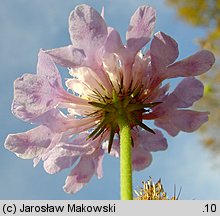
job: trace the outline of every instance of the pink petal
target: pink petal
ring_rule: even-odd
[[[80,49],[75,48],[71,45],[68,46],[59,48],[50,50],[47,50],[46,53],[50,55],[54,62],[64,67],[68,67],[72,68],[76,66],[80,66],[83,62],[86,56],[85,55],[84,51]]]
[[[64,90],[62,86],[62,82],[61,77],[57,68],[52,59],[50,55],[45,52],[41,50],[40,51],[38,55],[37,73],[37,77],[40,77],[45,80],[45,82],[48,86],[48,91],[52,89],[52,92],[54,92],[54,97],[55,97],[61,102],[81,104],[86,104],[86,101],[78,97],[76,97],[68,93]],[[76,59],[76,56],[73,58]],[[59,48],[62,49],[64,48]]]
[[[168,115],[171,111],[175,110],[177,106],[177,102],[175,101],[169,100],[169,95],[165,94],[167,95],[165,95],[157,100],[157,98],[155,98],[155,101],[158,102],[162,102],[162,103],[152,108],[151,107],[152,111],[153,112],[147,113],[142,116],[144,120],[152,120],[164,117]],[[163,88],[162,90],[164,90]],[[173,102],[175,103],[172,103]]]
[[[51,109],[40,116],[34,119],[33,118],[33,122],[37,124],[41,124],[48,127],[49,128],[54,132],[59,133],[64,132],[70,129],[71,129],[72,133],[75,133],[83,131],[89,129],[91,126],[90,122],[92,125],[96,125],[95,118],[91,117],[79,119],[74,119],[70,117],[65,116],[63,113],[56,109]]]
[[[177,108],[187,108],[193,105],[194,102],[199,100],[203,95],[203,92],[204,88],[202,82],[193,77],[189,77],[182,80],[175,89],[169,96],[167,99],[167,106],[173,106],[175,103]]]
[[[60,107],[68,108],[68,111],[69,115],[73,116],[77,115],[82,116],[87,116],[97,111],[97,110],[98,109],[93,106],[89,105],[85,105],[69,104],[62,104],[62,106]]]
[[[32,118],[32,122],[36,124],[43,125],[49,128],[54,132],[60,133],[65,131],[71,128],[71,119],[69,119],[57,109],[52,109],[48,111],[37,117],[33,119]]]
[[[37,75],[41,76],[43,78],[47,79],[48,83],[50,83],[51,86],[54,86],[54,88],[62,86],[61,76],[60,75],[57,68],[56,67],[50,56],[43,51],[41,49],[38,54],[37,72]]]
[[[127,42],[127,46],[135,55],[140,49],[141,51],[142,47],[148,43],[153,33],[155,22],[155,10],[151,7],[146,6],[142,6],[137,9],[134,14],[131,18],[128,30],[126,36]]]
[[[46,150],[52,141],[54,134],[48,128],[43,126],[40,126],[23,133],[13,134],[8,135],[4,144],[5,148],[13,152],[19,157],[25,159],[32,159],[36,157],[41,156]]]
[[[146,104],[149,100],[149,102],[151,101],[155,101],[160,102],[164,101],[167,96],[169,88],[170,88],[170,84],[168,83],[164,85],[164,86],[156,88],[155,89],[151,94],[148,99],[147,101],[146,99]]]
[[[110,155],[117,158],[120,156],[120,148],[119,139],[114,139],[113,141],[111,150]],[[108,148],[109,142],[107,141],[103,143],[103,148],[106,154],[107,152],[108,154]]]
[[[65,192],[70,193],[75,193],[82,189],[82,187],[86,185],[89,182],[93,175],[95,171],[95,166],[94,162],[91,157],[86,156],[84,157],[82,157],[79,162],[76,166],[70,173],[67,178],[65,182],[65,184],[63,188]]]
[[[92,160],[94,160],[95,168],[95,173],[98,179],[102,178],[103,176],[103,172],[102,165],[104,157],[104,153],[105,153],[103,149],[101,149],[97,150],[93,155],[90,156],[95,158]]]
[[[67,93],[62,87],[61,78],[57,69],[50,57],[50,56],[42,51],[40,51],[39,54],[38,66],[37,67],[38,71],[36,75],[30,74],[25,74],[21,77],[15,80],[14,85],[14,98],[12,106],[12,111],[15,116],[24,120],[33,122],[33,119],[39,117],[48,111],[55,107],[61,102],[71,103],[84,104],[86,103],[84,99],[78,98]]]
[[[149,133],[144,130],[143,130],[138,127],[137,129],[133,129],[132,131],[132,135],[134,146],[135,147],[140,146],[147,151],[157,151],[166,150],[168,146],[167,144],[167,140],[166,139],[160,131],[156,129],[153,129],[155,133],[156,134]]]
[[[33,159],[33,167],[36,167],[39,163],[41,159],[41,157],[39,156]]]
[[[135,60],[135,56],[131,56],[135,53],[131,54],[133,53],[128,49],[127,48],[122,50],[124,51],[120,53],[122,57],[121,60],[121,67],[123,80],[123,84],[125,92],[128,92],[130,90],[129,88],[132,82],[133,77],[132,76],[132,67]]]
[[[178,110],[173,113],[172,114],[172,123],[180,130],[186,132],[192,132],[196,130],[203,124],[208,121],[208,112],[200,112],[189,110]]]
[[[178,85],[170,95],[162,97],[163,95],[157,97],[156,94],[157,90],[156,92],[155,90],[152,96],[159,100],[158,101],[162,102],[163,103],[159,105],[152,109],[154,111],[150,113],[143,115],[143,118],[147,120],[152,119],[160,118],[161,117],[170,115],[171,114],[169,113],[178,108],[187,108],[193,105],[193,103],[200,99],[203,95],[203,85],[200,81],[193,77],[187,77],[189,78],[184,78]],[[160,89],[163,90],[163,88]]]
[[[149,62],[149,60],[145,58],[141,52],[140,52],[135,56],[135,60],[132,69],[132,77],[133,77],[132,82],[132,86],[131,88],[133,89],[141,84],[139,83],[142,82],[145,86],[146,84],[147,83],[142,80],[144,80],[144,76],[146,75]]]
[[[48,153],[49,152],[60,143],[63,138],[64,137],[67,135],[64,135],[68,133],[64,133],[60,132],[62,133],[57,133],[53,136],[53,140],[52,141],[42,156],[41,158],[43,161],[45,157]]]
[[[75,134],[77,133],[80,133],[84,131],[90,130],[95,127],[96,127],[98,122],[97,118],[93,117],[88,117],[90,118],[83,118],[80,120],[84,120],[82,122],[78,119],[71,124],[73,125],[72,128],[71,127],[70,131]],[[78,122],[79,123],[80,123],[78,128],[77,126]]]
[[[180,130],[175,126],[173,124],[169,118],[169,117],[166,118],[162,119],[164,118],[159,119],[161,118],[155,120],[154,124],[158,127],[162,128],[163,129],[170,135],[174,137],[175,136],[179,133]]]
[[[171,136],[175,136],[181,131],[188,132],[192,132],[196,130],[203,124],[207,121],[208,121],[208,112],[200,112],[189,110],[173,110],[173,111],[166,115],[166,116],[159,118],[155,120],[155,125],[167,131]]]
[[[118,53],[116,54],[120,53],[121,50],[124,49],[124,46],[121,40],[121,38],[119,34],[114,28],[110,27],[108,27],[108,35],[105,45],[105,50],[110,53]]]
[[[78,134],[73,137],[63,137],[63,138],[60,143],[53,148],[45,154],[44,154],[42,158],[44,161],[44,167],[47,172],[51,174],[57,173],[66,168],[68,168],[72,166],[80,156],[86,155],[94,160],[95,167],[95,171],[99,179],[100,178],[102,177],[102,162],[104,155],[104,151],[101,149],[96,149],[100,147],[101,140],[102,139],[98,138],[94,140],[88,139],[89,132],[83,132]]]
[[[108,37],[106,41],[105,47],[105,51],[106,51],[102,58],[102,61],[104,61],[104,65],[108,60],[109,62],[108,57],[111,55],[115,55],[119,61],[114,61],[116,62],[112,64],[112,66],[117,65],[117,69],[116,74],[113,70],[109,70],[107,71],[114,75],[114,72],[116,75],[116,77],[118,77],[118,73],[117,71],[119,70],[122,72],[120,72],[123,77],[123,85],[126,91],[127,91],[131,83],[132,76],[131,72],[132,66],[134,62],[134,57],[136,53],[132,53],[134,52],[125,47],[124,46],[121,40],[119,33],[114,29],[109,27],[108,30]],[[113,82],[114,87],[117,86]],[[114,82],[117,79],[113,79]],[[109,91],[113,91],[110,88]],[[120,69],[118,67],[120,64]],[[112,78],[111,76],[110,79]]]
[[[96,90],[101,94],[104,95],[105,93],[104,89],[103,91],[103,86],[105,87],[103,82],[102,77],[98,76],[93,70],[88,67],[78,67],[80,68],[75,68],[71,70],[69,72],[71,76],[76,77],[80,80],[80,82],[87,86],[90,91],[90,92]],[[70,85],[69,87],[71,87]]]
[[[88,139],[89,133],[85,132],[83,132],[73,136],[75,137],[60,144],[61,147],[67,151],[72,155],[77,156],[88,155],[92,155],[99,147],[102,141],[101,141],[100,137],[97,138],[93,140],[92,139]],[[93,156],[96,157],[97,155]]]
[[[56,146],[56,147],[52,149],[49,153],[49,155],[45,161],[44,162],[44,170],[50,174],[54,174],[61,171],[62,170],[70,167],[76,162],[79,157],[80,156],[75,156],[69,151],[65,149],[64,149],[60,146]]]
[[[132,150],[132,169],[138,171],[142,170],[149,166],[151,164],[152,160],[152,156],[150,152],[145,150],[140,146],[138,146],[138,147]]]
[[[145,131],[141,131],[139,134],[139,139],[141,140],[141,144],[144,149],[148,151],[154,152],[158,151],[162,151],[166,150],[168,146],[166,138],[163,135],[159,130],[155,129],[154,128],[154,132],[157,134],[146,133]]]
[[[12,106],[12,111],[15,116],[22,119],[26,121],[30,121],[31,119],[35,118],[45,112],[46,112],[56,106],[58,102],[53,88],[51,88],[48,82],[42,77],[35,75],[29,74],[25,74],[20,78],[16,79],[14,83],[14,98]]]
[[[162,67],[167,66],[172,63],[177,59],[179,53],[178,50],[178,45],[174,39],[162,32],[157,32],[154,36],[154,37],[151,44],[150,50],[152,62],[153,67],[158,69],[159,71],[160,67]]]
[[[104,19],[105,10],[103,5],[101,12],[101,14],[100,14],[103,19]]]
[[[79,94],[79,97],[85,98],[89,98],[87,97],[90,96],[94,94],[92,91],[92,89],[79,79],[74,79],[74,78],[72,79],[68,79],[65,83],[68,88],[72,90],[75,95],[76,92],[78,96]]]
[[[119,92],[120,88],[120,84],[122,79],[122,70],[124,69],[120,63],[122,62],[120,58],[117,54],[113,53],[106,53],[103,57],[103,67],[111,82],[111,83],[116,91],[117,92]],[[110,89],[110,92],[112,92],[112,89]]]
[[[76,105],[88,105],[88,101],[85,99],[83,99],[77,96],[75,96],[66,92],[65,90],[60,90],[58,93],[57,97],[58,97],[59,102],[58,106],[62,105],[63,104],[70,104],[70,105],[74,103]]]
[[[48,85],[48,90],[52,89],[53,93],[54,91],[54,96],[60,101],[70,103],[85,104],[85,101],[80,98],[74,96],[68,93],[64,90],[62,86],[62,82],[61,77],[57,68],[52,59],[50,55],[45,52],[41,50],[40,51],[38,55],[37,74],[38,77],[40,77],[45,80],[45,81]],[[77,56],[73,57],[76,58],[76,57]]]
[[[168,67],[166,73],[163,74],[163,78],[172,78],[179,77],[196,76],[206,72],[211,68],[215,61],[215,58],[211,51],[206,50],[202,50],[189,57],[182,60],[173,64]]]
[[[73,46],[77,48],[83,49],[86,51],[86,55],[91,52],[95,52],[92,50],[96,49],[96,50],[103,46],[107,36],[107,27],[104,20],[96,10],[89,6],[84,4],[77,6],[71,13],[69,19],[69,28],[70,36]]]

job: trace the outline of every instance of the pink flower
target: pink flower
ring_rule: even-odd
[[[172,136],[176,136],[180,131],[193,132],[208,120],[208,113],[186,110],[203,96],[203,84],[194,77],[208,71],[213,65],[215,60],[213,54],[206,50],[202,50],[187,58],[174,63],[178,56],[178,46],[174,39],[161,32],[155,33],[149,50],[144,54],[141,50],[150,40],[153,33],[155,22],[155,9],[145,6],[139,7],[132,17],[126,36],[127,44],[123,45],[118,32],[111,27],[107,27],[103,17],[95,10],[87,5],[79,5],[71,13],[69,19],[69,29],[72,45],[47,51],[40,51],[36,75],[26,74],[16,80],[14,84],[14,99],[12,107],[12,111],[15,116],[25,121],[40,125],[27,132],[9,135],[6,140],[5,147],[20,157],[26,159],[34,159],[34,166],[42,159],[46,171],[51,174],[57,173],[63,169],[75,166],[67,177],[64,189],[67,193],[74,193],[78,191],[96,174],[98,178],[102,178],[102,163],[105,151],[116,157],[120,156],[117,118],[120,114],[118,110],[123,109],[129,121],[132,131],[133,144],[132,155],[133,170],[141,170],[149,166],[152,160],[151,152],[167,149],[167,141],[159,130],[149,128],[142,120],[153,120],[156,126],[165,130]],[[68,68],[71,78],[67,79],[66,85],[71,93],[67,92],[62,86],[61,78],[54,62]],[[170,86],[162,83],[166,78],[185,77],[172,93],[168,92]],[[68,115],[61,112],[64,108],[68,110]]]

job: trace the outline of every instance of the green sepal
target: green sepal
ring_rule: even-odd
[[[130,102],[133,98],[129,97],[126,97],[123,101],[123,107],[127,107]]]
[[[123,107],[127,107],[130,102],[138,95],[141,90],[142,87],[138,87],[140,88],[135,89],[132,94],[124,99],[123,103]]]
[[[163,102],[153,102],[155,103],[140,104],[129,104],[127,108],[129,112],[140,110],[146,108],[150,108],[158,105],[162,103]]]
[[[88,139],[94,136],[98,133],[99,133],[100,129],[102,130],[103,127],[104,129],[107,122],[105,118],[96,128],[88,137],[87,139]]]
[[[140,92],[142,88],[142,86],[140,86],[134,90],[130,96],[132,99],[136,97]]]
[[[105,104],[94,102],[87,102],[90,104],[96,107],[103,109],[104,111],[111,112],[115,112],[115,108],[112,106],[108,106],[111,104]]]
[[[108,148],[108,152],[110,155],[112,145],[113,143],[114,136],[115,132],[115,129],[112,125],[110,132],[109,141]]]
[[[153,103],[149,103],[145,104],[149,106],[146,107],[150,108],[158,105],[164,102],[151,102]]]
[[[113,93],[113,103],[117,104],[116,103],[120,100],[119,99],[115,91],[114,89],[112,95]]]
[[[131,144],[133,148],[134,146],[134,141],[132,135],[131,137]]]
[[[141,121],[133,115],[132,114],[132,119],[134,123],[138,125],[142,128],[151,133],[155,134],[155,132]]]
[[[96,139],[99,135],[101,135],[106,129],[104,125],[94,136],[93,138],[92,136],[92,140]]]

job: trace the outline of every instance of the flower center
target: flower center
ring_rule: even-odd
[[[119,93],[118,94],[113,90],[113,96],[110,102],[105,103],[91,102],[88,103],[97,108],[97,115],[101,116],[101,120],[96,128],[88,137],[94,139],[96,138],[107,130],[110,131],[110,136],[109,141],[108,152],[110,152],[113,140],[115,133],[119,132],[118,120],[120,116],[124,116],[129,123],[131,128],[138,125],[149,132],[154,133],[154,131],[142,122],[142,114],[151,111],[150,108],[156,106],[161,102],[149,103],[145,104],[139,100],[139,96],[141,91],[141,88],[135,90],[131,93],[127,95],[123,95]]]
[[[142,86],[142,81],[138,82],[137,80],[133,79],[131,85],[126,87],[122,74],[126,74],[122,70],[122,64],[114,60],[116,63],[114,74],[106,65],[105,71],[106,73],[101,77],[100,77],[90,69],[86,67],[82,67],[70,70],[70,73],[73,77],[73,79],[68,79],[66,83],[67,87],[73,90],[74,94],[88,101],[91,106],[86,110],[87,112],[86,114],[81,110],[84,116],[91,116],[96,117],[99,122],[97,126],[91,133],[88,138],[96,139],[99,136],[103,134],[107,131],[110,132],[109,141],[109,146],[108,151],[110,152],[114,137],[115,133],[119,133],[119,122],[120,116],[124,118],[131,128],[139,126],[151,133],[155,133],[154,131],[142,122],[143,118],[142,115],[151,112],[151,108],[161,103],[159,102],[145,103],[149,96],[149,91]],[[106,87],[105,84],[107,85],[104,78],[105,74],[111,87]]]

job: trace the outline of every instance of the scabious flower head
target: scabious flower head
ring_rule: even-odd
[[[168,197],[166,192],[165,192],[160,178],[155,184],[150,177],[148,181],[144,182],[144,180],[142,183],[143,185],[144,186],[137,191],[136,189],[135,192],[137,196],[135,199],[138,200],[178,200],[179,196],[179,195],[176,197],[175,193],[174,196],[170,198]],[[181,190],[180,191],[181,193]]]
[[[57,173],[65,168],[74,167],[66,179],[64,190],[68,193],[74,193],[78,191],[96,174],[98,178],[102,178],[102,163],[105,151],[116,157],[120,156],[118,117],[123,113],[126,117],[132,130],[133,147],[132,152],[132,164],[133,170],[141,170],[149,166],[152,160],[151,152],[166,150],[167,142],[160,130],[151,128],[145,124],[144,120],[153,120],[156,126],[165,130],[172,136],[176,136],[180,131],[193,132],[208,120],[208,113],[194,111],[186,109],[203,96],[203,84],[194,77],[208,71],[214,63],[214,57],[212,53],[206,50],[202,50],[183,60],[175,62],[178,56],[178,46],[174,39],[162,32],[157,32],[153,37],[150,48],[147,52],[141,52],[142,48],[151,40],[155,23],[155,11],[152,7],[146,6],[139,7],[132,17],[126,35],[126,46],[122,43],[119,33],[113,28],[106,25],[103,12],[101,16],[93,7],[84,4],[76,7],[71,13],[69,19],[69,29],[72,45],[46,51],[40,50],[36,74],[26,74],[16,80],[14,84],[14,99],[12,107],[13,114],[20,119],[39,125],[35,128],[23,133],[9,135],[6,140],[5,147],[20,157],[26,159],[34,159],[34,166],[42,159],[46,171],[51,174]],[[66,80],[67,92],[62,86],[62,79],[55,65],[56,64],[69,68],[70,77]],[[169,85],[163,85],[164,79],[184,77],[172,93],[168,93]],[[62,109],[66,109],[68,114],[63,114]]]

